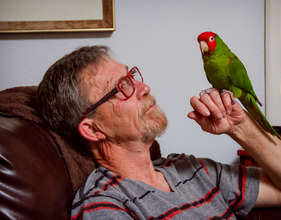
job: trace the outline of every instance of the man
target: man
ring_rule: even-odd
[[[164,114],[157,105],[155,99],[150,94],[150,87],[143,82],[143,78],[138,68],[134,67],[130,69],[110,58],[106,47],[94,46],[79,49],[65,56],[49,68],[38,88],[38,98],[42,115],[52,128],[70,140],[81,143],[85,142],[83,146],[93,154],[98,166],[90,175],[85,183],[77,193],[73,203],[72,219],[230,219],[236,219],[235,215],[248,213],[253,206],[281,205],[281,171],[280,167],[281,149],[279,140],[262,131],[242,109],[240,105],[232,100],[229,94],[220,95],[215,89],[209,94],[203,94],[200,98],[192,97],[191,101],[194,111],[188,114],[190,118],[195,120],[205,131],[216,134],[226,133],[239,143],[259,162],[263,169],[239,167],[220,164],[208,159],[198,159],[193,156],[175,154],[152,162],[149,149],[156,137],[163,133],[167,125],[167,120]]]

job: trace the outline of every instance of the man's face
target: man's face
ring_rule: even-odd
[[[165,115],[156,104],[154,97],[150,95],[150,87],[143,83],[138,81],[134,81],[135,91],[132,97],[127,100],[122,100],[123,96],[121,92],[119,92],[113,97],[96,109],[95,125],[96,129],[103,132],[108,139],[119,142],[124,141],[133,141],[138,140],[145,141],[152,141],[157,136],[161,135],[164,131],[167,125],[167,120]],[[95,69],[96,74],[94,76],[91,70],[92,67],[90,65],[84,73],[84,84],[89,95],[90,103],[94,103],[115,87],[119,79],[127,74],[128,72],[127,66],[121,64],[109,58],[105,58]]]

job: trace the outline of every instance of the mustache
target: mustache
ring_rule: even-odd
[[[153,105],[156,105],[156,100],[153,96],[149,95],[146,97],[145,97],[142,107],[142,111],[141,111],[143,114],[147,112]]]

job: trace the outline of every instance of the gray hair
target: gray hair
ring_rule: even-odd
[[[82,117],[83,112],[89,105],[87,97],[83,97],[83,92],[81,87],[82,75],[83,70],[88,67],[89,64],[98,64],[100,60],[106,57],[109,57],[108,53],[109,49],[105,46],[87,46],[76,50],[71,53],[66,55],[53,64],[47,71],[39,85],[37,92],[37,96],[39,111],[44,120],[50,127],[52,129],[72,142],[79,145],[84,142],[78,131],[78,125]]]

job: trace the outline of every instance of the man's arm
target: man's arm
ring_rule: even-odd
[[[254,158],[261,167],[260,174],[260,186],[256,206],[262,207],[269,206],[281,206],[281,141],[277,138],[266,132],[253,120],[249,114],[245,112],[237,102],[233,102],[231,96],[227,93],[220,95],[217,90],[213,90],[211,93],[203,95],[199,97],[192,97],[190,101],[194,111],[189,113],[188,117],[196,121],[204,131],[215,134],[227,134],[233,138],[238,143]]]
[[[229,135],[240,144],[256,161],[262,168],[260,172],[260,184],[258,197],[256,205],[260,207],[269,206],[281,205],[281,142],[278,138],[263,130],[258,123],[255,122],[250,115],[246,114],[245,120],[238,124],[235,128]]]

